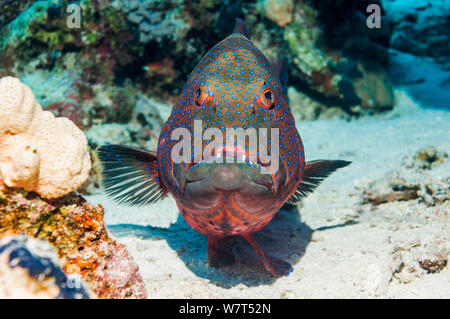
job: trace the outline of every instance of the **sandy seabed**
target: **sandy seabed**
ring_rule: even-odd
[[[275,279],[267,273],[250,247],[244,240],[237,239],[233,249],[238,263],[217,270],[208,266],[206,251],[206,237],[193,231],[182,219],[172,198],[168,198],[150,207],[132,208],[118,206],[101,195],[87,196],[92,204],[100,203],[106,208],[105,220],[111,233],[126,246],[138,264],[151,298],[430,298],[450,298],[450,267],[445,264],[450,252],[450,201],[431,206],[419,199],[390,202],[378,205],[363,204],[362,193],[372,183],[383,180],[393,173],[405,174],[404,158],[413,156],[420,149],[430,145],[441,151],[450,153],[450,112],[439,110],[421,108],[403,91],[396,91],[397,105],[391,113],[382,117],[362,119],[349,122],[342,120],[325,120],[296,123],[303,140],[307,160],[322,159],[343,159],[353,161],[351,165],[336,172],[296,208],[281,210],[267,227],[254,236],[267,252],[290,262],[295,270],[289,277]],[[450,177],[450,159],[425,173],[430,180],[448,181]],[[420,266],[439,258],[445,266],[434,272]]]

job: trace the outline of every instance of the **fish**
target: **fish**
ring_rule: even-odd
[[[102,166],[102,184],[106,194],[117,202],[125,205],[140,206],[150,205],[167,196],[173,197],[184,220],[196,231],[207,236],[207,256],[210,267],[230,266],[236,261],[231,248],[236,236],[242,236],[255,250],[266,270],[275,277],[288,276],[293,270],[291,264],[265,252],[251,235],[264,228],[273,218],[284,204],[296,204],[313,191],[325,178],[338,169],[350,165],[348,160],[323,160],[305,161],[304,147],[289,106],[287,94],[287,62],[285,58],[272,65],[258,48],[251,42],[247,26],[243,20],[237,19],[233,32],[209,50],[191,73],[160,134],[156,152],[122,145],[103,145],[97,150]]]

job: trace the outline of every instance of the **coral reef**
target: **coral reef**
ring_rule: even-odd
[[[299,88],[306,86],[312,96],[317,98],[325,105],[338,105],[349,113],[358,114],[374,113],[392,108],[394,103],[393,93],[391,83],[387,79],[384,65],[387,55],[386,39],[389,39],[389,31],[386,26],[379,30],[366,28],[366,1],[354,2],[332,1],[321,1],[313,4],[306,2],[295,6],[293,22],[286,26],[284,30],[284,39],[287,43],[290,50],[295,68],[291,72],[294,77],[299,79],[302,84]]]
[[[145,298],[147,294],[136,264],[130,256],[123,245],[111,238],[106,229],[103,220],[104,211],[101,206],[93,207],[80,196],[70,194],[58,199],[46,200],[33,193],[29,193],[23,190],[12,189],[0,183],[0,238],[11,235],[19,235],[24,234],[48,242],[56,249],[62,269],[67,276],[79,276],[83,279],[90,294],[98,298]]]
[[[1,0],[0,2],[0,6],[2,10],[2,14],[0,16],[0,28],[14,19],[23,11],[27,9],[36,0],[15,1],[17,0]]]
[[[178,8],[173,4],[167,3],[171,10],[167,10],[162,2],[141,0],[133,0],[126,3],[124,9],[128,12],[127,19],[132,23],[138,25],[139,41],[144,44],[153,41],[161,42],[166,38],[174,40],[185,36],[190,27],[180,16]],[[166,9],[165,13],[162,9]]]
[[[31,86],[34,72],[64,86],[62,93],[44,89],[49,82],[33,82],[33,89],[44,93],[36,95],[39,102],[58,116],[66,116],[82,128],[88,128],[97,123],[128,122],[134,106],[142,94],[173,104],[181,90],[186,78],[201,58],[212,46],[232,32],[234,18],[242,18],[247,22],[253,40],[272,61],[285,55],[290,62],[290,84],[323,106],[317,109],[316,113],[327,112],[326,107],[337,107],[352,115],[369,114],[390,109],[393,104],[392,87],[386,79],[384,65],[390,34],[389,28],[371,29],[366,28],[366,1],[355,3],[340,1],[280,1],[264,0],[235,3],[215,0],[194,2],[184,0],[166,1],[135,0],[131,1],[80,0],[79,5],[82,13],[81,28],[70,28],[66,25],[68,0],[58,1],[42,0],[23,7],[24,11],[7,22],[0,32],[1,48],[4,57],[0,62],[0,76],[15,75]]]
[[[47,198],[58,198],[75,190],[87,179],[91,165],[86,138],[82,131],[77,128],[71,121],[64,117],[56,118],[51,112],[43,111],[41,107],[36,101],[30,88],[21,83],[19,79],[11,77],[0,78],[0,177],[9,187],[21,187],[29,191],[33,191]]]
[[[448,109],[449,23],[449,2],[445,0],[320,0],[260,0],[240,1],[206,0],[78,0],[0,0],[0,79],[0,104],[0,298],[146,298],[145,280],[152,297],[271,298],[448,297],[450,243],[448,239],[450,206],[449,145],[445,138],[448,113],[426,108]],[[291,110],[304,139],[308,159],[339,155],[353,161],[350,171],[334,177],[333,183],[325,183],[298,207],[286,207],[264,232],[257,234],[259,240],[281,256],[293,254],[297,271],[285,280],[272,281],[239,259],[237,266],[211,270],[205,262],[204,237],[187,230],[174,202],[167,200],[149,208],[145,215],[140,208],[124,210],[100,195],[85,198],[107,207],[106,226],[103,206],[89,204],[81,195],[99,194],[101,166],[94,149],[111,142],[155,150],[160,130],[190,73],[209,49],[232,32],[236,17],[246,21],[252,40],[273,63],[284,56],[289,61],[288,94]],[[381,6],[381,28],[370,29],[367,25],[369,3]],[[80,5],[81,28],[67,26],[68,4]],[[402,85],[402,93],[395,96],[386,69],[396,85]],[[248,256],[244,245],[235,247],[239,256]],[[369,118],[365,116],[390,110],[396,102],[395,111]],[[318,119],[334,119],[306,123]]]
[[[114,86],[115,71],[132,61],[124,48],[132,35],[127,32],[125,20],[115,14],[121,13],[105,1],[79,1],[80,9],[83,15],[83,29],[69,28],[66,23],[67,17],[66,8],[70,1],[37,1],[4,28],[0,32],[2,54],[5,58],[0,63],[0,75],[14,75],[21,78],[28,84],[33,84],[33,88],[44,93],[37,95],[38,101],[42,103],[43,107],[53,111],[58,115],[67,116],[82,128],[89,127],[98,117],[103,121],[126,121],[134,103],[135,92],[128,86]],[[53,81],[42,81],[31,83],[34,73],[38,73],[37,78],[53,79]],[[64,88],[61,93],[48,89],[55,83]],[[97,92],[104,93],[97,97]]]
[[[450,3],[445,0],[420,0],[416,1],[400,0],[383,0],[383,4],[386,9],[387,18],[392,26],[393,33],[390,43],[391,46],[399,51],[411,53],[417,56],[425,56],[434,58],[436,61],[449,64],[450,50],[449,46],[450,38],[448,30],[450,29]]]
[[[71,297],[62,282],[67,280],[66,276],[78,276],[83,278],[91,295],[100,298],[146,298],[146,292],[136,265],[126,251],[124,246],[110,238],[103,223],[103,208],[91,206],[79,196],[72,194],[61,197],[79,188],[87,179],[92,166],[86,136],[73,122],[64,117],[56,118],[50,111],[44,111],[36,101],[30,88],[13,77],[0,78],[0,237],[25,234],[48,242],[56,248],[65,275],[55,267],[42,269],[48,276],[44,278],[40,275],[25,277],[24,288],[11,276],[7,284],[8,290],[1,292],[8,296],[18,293],[26,293],[31,297]],[[16,248],[25,254],[23,260],[15,259],[20,263],[51,264],[45,259],[39,259],[38,252],[25,253],[24,248]],[[9,269],[6,264],[0,267],[5,275],[23,273],[26,269]],[[5,261],[18,252],[14,250],[3,257]],[[17,293],[8,289],[17,286]],[[94,162],[93,170],[98,169]],[[15,190],[9,187],[24,188]],[[31,267],[30,272],[37,273]]]
[[[48,243],[41,240],[37,240],[25,235],[20,235],[16,236],[9,236],[0,240],[0,298],[30,298],[83,299],[90,298],[81,279],[67,277],[61,269],[58,263],[58,258],[55,249]]]

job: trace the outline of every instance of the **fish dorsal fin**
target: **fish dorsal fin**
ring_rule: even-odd
[[[280,80],[282,88],[283,93],[287,95],[288,83],[288,61],[286,57],[282,57],[274,62],[273,67],[274,71],[278,76]]]
[[[160,181],[158,164],[156,154],[148,151],[126,146],[118,145],[108,145],[100,147],[97,151],[98,156],[103,166],[102,175],[102,183],[105,191],[108,196],[118,203],[133,206],[141,206],[153,203],[165,196],[168,192]]]
[[[235,24],[235,26],[233,30],[233,33],[239,33],[243,35],[250,40],[250,37],[248,29],[245,22],[241,19],[237,18]]]
[[[300,201],[309,194],[312,193],[323,180],[339,168],[345,167],[352,162],[340,160],[317,160],[313,161],[307,162],[304,171],[301,183],[297,188],[294,194],[288,199],[287,203],[296,205]]]

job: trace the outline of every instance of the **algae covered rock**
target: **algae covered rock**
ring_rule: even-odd
[[[316,95],[328,100],[321,102],[329,105],[340,104],[343,109],[355,114],[373,113],[393,108],[394,102],[392,87],[387,75],[384,65],[387,57],[387,46],[390,32],[387,24],[382,24],[381,31],[377,29],[368,29],[367,24],[366,1],[355,3],[336,1],[323,1],[314,3],[306,2],[295,5],[293,21],[284,28],[284,38],[290,50],[293,64],[292,75]]]
[[[44,200],[35,194],[20,190],[10,189],[4,185],[0,185],[0,238],[13,235],[25,235],[48,242],[55,248],[59,258],[59,262],[66,276],[78,276],[84,281],[91,296],[99,298],[145,298],[147,293],[136,264],[126,250],[124,246],[113,239],[108,233],[103,221],[104,210],[101,206],[93,207],[80,196],[72,194],[53,200]]]

